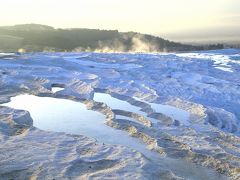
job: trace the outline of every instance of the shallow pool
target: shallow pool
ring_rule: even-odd
[[[117,145],[122,145],[141,152],[143,155],[163,169],[168,169],[177,175],[190,179],[224,179],[224,177],[213,171],[182,160],[178,160],[165,157],[161,157],[158,153],[148,150],[143,142],[136,138],[130,137],[126,132],[114,129],[104,124],[105,118],[103,114],[91,110],[87,110],[86,106],[82,103],[64,99],[59,99],[48,97],[39,97],[32,95],[18,95],[20,96],[13,97],[10,102],[2,105],[17,109],[21,109],[29,111],[33,120],[33,125],[38,128],[47,131],[63,132],[82,135],[94,138],[100,142]],[[122,109],[131,110],[125,107],[123,102],[119,104],[116,104],[112,101],[107,104],[111,107],[119,108],[121,106]],[[100,100],[96,95],[94,100]]]
[[[138,139],[130,136],[126,132],[119,130],[115,129],[104,124],[105,119],[105,115],[95,111],[87,110],[85,104],[65,99],[60,99],[48,97],[40,97],[32,95],[18,95],[20,96],[13,97],[10,102],[2,105],[10,107],[16,109],[21,109],[29,111],[33,120],[33,125],[41,130],[59,132],[65,132],[71,134],[76,134],[83,135],[89,137],[94,138],[98,141],[104,143],[127,146],[137,150],[144,154],[149,155],[150,151],[146,149],[145,144]]]
[[[94,96],[94,101],[101,102],[105,103],[106,104],[113,109],[118,109],[133,112],[143,116],[148,119],[153,123],[159,122],[156,119],[148,117],[146,112],[141,111],[141,108],[133,105],[128,102],[115,98],[108,94],[102,93],[95,93]],[[164,114],[176,120],[180,121],[180,123],[187,126],[190,124],[189,121],[190,113],[189,113],[186,111],[172,106],[159,104],[146,102],[147,101],[142,100],[139,98],[133,97],[138,101],[140,101],[145,103],[151,106],[151,107],[155,112]]]
[[[111,95],[104,93],[95,93],[94,96],[93,100],[95,101],[104,103],[112,109],[117,109],[135,113],[143,116],[148,119],[153,123],[157,123],[158,121],[158,120],[148,117],[147,118],[147,113],[146,113],[142,111],[141,112],[141,108],[133,105],[128,102],[121,100],[111,96]]]

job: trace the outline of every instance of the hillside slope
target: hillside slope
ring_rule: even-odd
[[[116,30],[108,30],[86,29],[55,29],[49,26],[34,24],[24,24],[26,25],[21,25],[0,27],[0,52],[15,52],[21,49],[28,52],[43,51],[86,51],[109,52],[155,52],[178,51],[205,50],[203,49],[218,49],[224,47],[221,45],[216,45],[204,47],[200,46],[185,45],[180,43],[172,42],[155,36],[143,34],[132,32],[121,33]]]

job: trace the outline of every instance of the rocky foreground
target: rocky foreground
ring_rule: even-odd
[[[42,53],[17,55],[13,54],[0,54],[0,104],[10,102],[10,98],[22,94],[30,94],[41,96],[69,99],[83,103],[91,110],[98,111],[106,116],[105,124],[115,129],[119,129],[142,141],[149,150],[159,155],[159,160],[154,160],[133,149],[122,146],[100,143],[93,139],[79,135],[42,131],[33,126],[33,120],[27,111],[14,109],[1,105],[0,111],[0,179],[79,179],[83,178],[110,179],[240,179],[240,174],[240,50],[231,49],[227,50],[177,54],[113,54],[91,53]],[[134,112],[119,109],[113,109],[105,104],[93,101],[93,97],[96,92],[105,93],[141,108],[141,111],[147,113],[147,118]],[[164,114],[155,111],[150,104],[152,102],[176,107],[188,112],[190,116],[187,124]],[[56,86],[65,88],[57,93],[52,93],[51,88]],[[135,119],[137,122],[129,121],[129,117]],[[117,118],[117,114],[127,118]]]

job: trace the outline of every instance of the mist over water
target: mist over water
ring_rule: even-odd
[[[159,45],[154,40],[150,40],[148,39],[143,35],[134,33],[134,35],[124,34],[123,34],[121,38],[116,38],[112,40],[102,41],[98,41],[97,46],[96,48],[86,47],[88,48],[79,47],[74,49],[75,52],[100,52],[105,53],[130,52],[141,52],[145,53],[152,52],[159,52],[160,50]],[[164,47],[162,51],[167,51]]]

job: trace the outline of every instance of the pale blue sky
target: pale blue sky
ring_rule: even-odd
[[[240,0],[40,0],[0,0],[0,25],[9,25],[27,23],[37,23],[50,25],[56,27],[66,28],[73,27],[80,27],[106,29],[117,29],[121,31],[135,31],[154,34],[173,34],[177,32],[193,32],[199,29],[211,31],[217,29],[227,31],[229,32],[239,30],[240,24]]]

